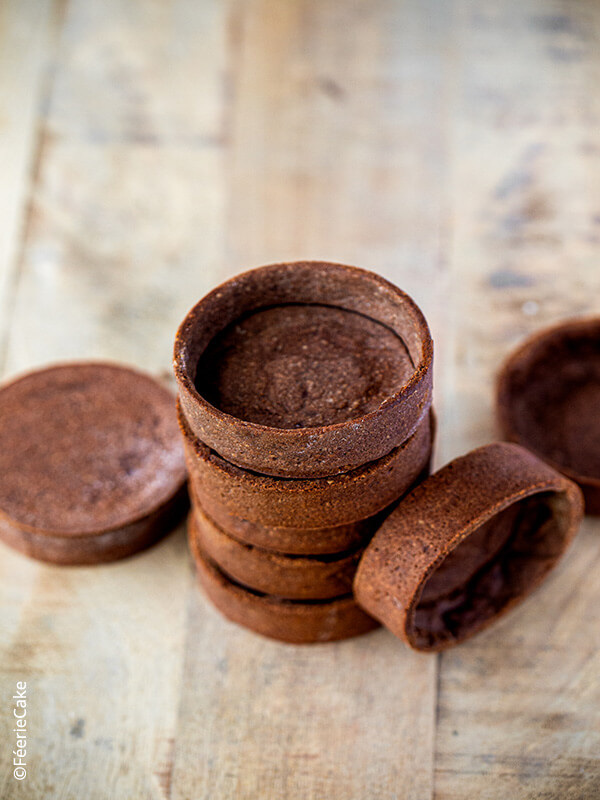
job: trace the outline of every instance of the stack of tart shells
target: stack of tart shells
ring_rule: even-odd
[[[380,276],[352,267],[318,261],[271,265],[244,273],[219,286],[193,307],[178,330],[173,364],[179,388],[178,417],[184,445],[192,507],[188,523],[189,541],[200,583],[216,607],[229,619],[266,636],[293,643],[327,642],[365,633],[379,624],[354,602],[352,584],[362,552],[390,509],[428,474],[434,434],[431,408],[433,345],[425,318],[410,297]],[[272,381],[282,395],[304,384],[312,404],[310,423],[301,403],[287,402],[285,415],[270,425],[273,401],[252,372],[254,359],[263,357],[275,371]],[[348,397],[331,410],[327,405],[329,395],[313,387],[335,380]],[[259,338],[259,357],[247,343],[253,330]]]

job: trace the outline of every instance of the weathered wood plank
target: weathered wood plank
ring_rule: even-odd
[[[0,371],[4,359],[8,328],[11,318],[11,304],[17,280],[17,260],[30,188],[31,173],[34,167],[38,133],[38,116],[43,96],[46,72],[51,68],[52,55],[50,46],[53,40],[53,0],[24,0],[10,0],[0,6],[0,162],[2,166],[2,179],[0,183]]]
[[[421,302],[434,323],[443,294],[447,123],[448,63],[452,53],[451,8],[439,3],[401,4],[386,2],[346,4],[300,0],[283,4],[237,2],[233,4],[231,150],[227,163],[230,178],[228,245],[233,261],[245,266],[304,257],[353,263],[377,270],[398,283]]]
[[[504,356],[528,333],[569,315],[597,312],[600,275],[597,265],[598,221],[600,217],[598,127],[600,108],[596,90],[600,12],[594,3],[528,2],[499,5],[492,3],[464,4],[456,35],[460,60],[457,72],[452,160],[454,164],[452,255],[452,367],[448,374],[447,397],[452,397],[453,423],[448,429],[449,456],[494,438],[493,403],[494,376]],[[442,656],[436,756],[435,797],[441,800],[469,797],[554,798],[594,797],[600,793],[598,644],[599,586],[593,578],[599,555],[599,522],[589,520],[563,565],[544,587],[500,624],[459,649]]]
[[[42,131],[43,143],[22,255],[7,360],[10,374],[52,360],[96,357],[127,361],[160,375],[169,375],[175,328],[189,306],[218,279],[222,255],[222,60],[224,56],[224,22],[219,2],[130,3],[74,1],[67,5],[56,73]],[[36,739],[28,752],[28,776],[21,786],[12,778],[12,754],[7,746],[0,754],[0,794],[3,798],[36,797],[70,799],[167,797],[182,663],[186,599],[191,584],[183,529],[156,547],[134,558],[100,568],[55,568],[32,562],[2,547],[0,566],[0,599],[8,624],[1,629],[2,697],[11,697],[16,680],[28,681],[31,727]],[[12,742],[9,708],[0,721],[2,742]]]
[[[191,593],[183,693],[178,723],[172,789],[172,798],[331,798],[351,800],[357,797],[418,798],[430,787],[432,763],[430,755],[434,706],[432,659],[407,653],[389,633],[381,631],[341,643],[301,647],[285,645],[263,639],[226,621],[198,591]]]
[[[175,328],[191,304],[214,283],[222,262],[222,74],[225,43],[219,3],[192,4],[183,1],[170,4],[134,4],[73,2],[70,6],[61,44],[61,58],[44,129],[40,175],[34,193],[7,365],[11,372],[51,360],[68,358],[113,357],[153,370],[169,371]]]
[[[498,798],[594,798],[600,791],[600,720],[599,591],[593,577],[600,565],[600,540],[597,522],[586,521],[577,541],[561,567],[536,594],[496,626],[464,646],[442,657],[436,761],[436,797],[452,800],[467,797]]]
[[[440,182],[445,166],[444,107],[447,11],[440,3],[404,4],[385,2],[352,4],[303,0],[291,3],[239,2],[232,4],[228,176],[227,251],[238,270],[274,261],[308,257],[344,261],[380,271],[421,300],[434,328],[441,335],[444,322],[444,266],[441,255],[444,223],[444,194]],[[383,631],[352,642],[313,648],[292,648],[267,642],[222,621],[199,596],[191,596],[188,639],[172,788],[173,798],[320,798],[395,797],[424,799],[431,796],[436,659],[414,655]]]

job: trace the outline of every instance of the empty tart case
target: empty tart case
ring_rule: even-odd
[[[331,599],[310,601],[288,600],[254,591],[242,586],[224,574],[200,548],[196,538],[191,535],[189,541],[199,581],[208,597],[219,611],[231,621],[264,636],[288,643],[301,644],[325,643],[357,636],[375,629],[380,624],[358,606],[351,594]]]
[[[381,523],[388,509],[370,518],[343,525],[318,528],[265,526],[248,520],[241,516],[242,511],[238,509],[238,516],[229,514],[218,502],[214,502],[209,495],[204,495],[200,503],[192,483],[187,485],[192,499],[196,498],[196,504],[202,505],[207,514],[229,535],[243,543],[274,552],[298,555],[324,555],[338,553],[354,549],[366,543]],[[420,479],[427,477],[429,471],[424,471]]]
[[[274,477],[315,478],[347,472],[382,458],[411,437],[427,417],[431,403],[433,343],[423,314],[410,297],[380,276],[358,268],[323,262],[297,262],[270,265],[240,274],[213,290],[191,309],[178,330],[174,350],[174,367],[183,412],[192,434],[233,465]],[[221,378],[229,386],[228,411],[210,395]],[[207,354],[227,328],[232,333],[212,360]],[[325,422],[306,407],[305,395],[315,395],[315,407],[326,413]],[[259,337],[253,327],[257,312],[265,312]],[[257,396],[262,399],[252,420],[247,418]],[[332,393],[319,397],[319,387],[327,383]],[[368,371],[375,372],[374,385],[364,382]],[[338,349],[328,349],[327,338],[331,333]],[[234,346],[253,348],[236,356]],[[322,315],[328,321],[321,330],[317,322]],[[276,336],[270,333],[269,325],[280,326]],[[294,409],[306,415],[295,419]],[[243,337],[245,324],[252,335]]]
[[[583,489],[587,514],[600,514],[600,318],[571,320],[545,330],[530,338],[509,356],[498,376],[497,389],[497,414],[503,436],[526,447],[578,484]]]
[[[413,648],[422,651],[438,651],[456,645],[486,627],[529,594],[553,568],[573,538],[583,515],[583,498],[578,486],[523,448],[513,443],[495,443],[470,452],[448,464],[413,490],[386,519],[364,551],[354,581],[355,597],[360,606]]]
[[[240,468],[228,462],[198,439],[188,427],[187,420],[179,408],[178,418],[183,437],[186,459],[194,492],[205,507],[210,503],[220,506],[226,513],[236,516],[241,512],[246,519],[263,526],[296,527],[300,523],[307,528],[323,528],[357,522],[377,514],[404,494],[428,465],[431,452],[434,424],[429,413],[407,441],[376,461],[364,465],[346,473],[324,478],[285,479],[262,475]]]
[[[125,557],[153,544],[181,520],[187,508],[186,469],[175,412],[175,397],[149,376],[120,365],[93,362],[64,364],[29,373],[0,388],[0,540],[31,557],[58,564],[95,564]]]
[[[353,579],[362,549],[356,549],[348,553],[318,556],[295,556],[288,554],[276,553],[242,543],[227,534],[210,519],[199,505],[195,505],[188,518],[189,536],[197,541],[199,548],[227,575],[244,586],[262,593],[297,600],[329,599],[351,593]]]

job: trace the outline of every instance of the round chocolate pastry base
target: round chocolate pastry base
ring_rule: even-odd
[[[506,438],[522,444],[579,484],[584,493],[587,513],[600,515],[600,319],[574,320],[546,330],[525,342],[505,363],[498,380],[497,406],[500,425]]]
[[[95,533],[87,533],[80,536],[72,534],[66,536],[45,532],[35,531],[9,522],[0,515],[0,539],[13,548],[32,558],[55,564],[66,565],[92,565],[114,561],[130,556],[153,545],[161,539],[182,520],[189,506],[185,484],[171,500],[142,519],[119,528]]]
[[[552,569],[572,539],[582,518],[583,502],[578,487],[524,449],[514,444],[497,443],[476,450],[448,464],[419,486],[391,513],[365,550],[354,581],[355,596],[359,604],[412,647],[424,651],[439,651],[457,644],[478,632],[529,594]]]
[[[202,502],[197,498],[197,504],[202,505],[211,518],[230,536],[242,542],[268,551],[298,555],[312,555],[335,554],[354,549],[366,543],[381,523],[388,509],[370,518],[353,523],[337,526],[318,528],[280,527],[265,526],[227,513],[219,503],[214,503],[208,495],[204,495]],[[193,499],[195,494],[193,485],[189,484],[190,493]]]
[[[290,643],[301,644],[322,643],[345,639],[366,633],[378,627],[378,623],[358,607],[351,595],[329,600],[313,601],[299,601],[285,600],[249,590],[227,578],[199,549],[196,540],[191,537],[190,544],[200,583],[209,598],[219,611],[230,620],[266,637]]]
[[[353,579],[362,550],[356,550],[350,553],[327,556],[300,557],[287,554],[279,554],[244,544],[229,536],[210,520],[199,506],[195,505],[194,510],[188,517],[189,536],[197,541],[199,548],[228,576],[245,587],[266,594],[294,600],[328,599],[351,593]]]
[[[267,527],[298,527],[299,521],[308,529],[343,525],[370,517],[388,506],[406,492],[429,462],[432,444],[432,421],[428,418],[418,428],[408,441],[377,461],[365,465],[350,472],[326,478],[302,479],[286,479],[260,475],[230,464],[192,435],[180,408],[178,416],[184,440],[184,449],[194,491],[202,505],[208,509],[209,504],[206,499],[221,506],[227,514],[238,516]]]
[[[13,547],[33,557],[60,564],[90,564],[122,558],[152,544],[179,521],[186,509],[186,472],[172,395],[148,376],[121,366],[97,363],[76,363],[53,367],[26,375],[0,388],[0,538]]]
[[[364,547],[400,498],[388,507],[372,517],[357,522],[339,526],[319,528],[279,527],[267,527],[227,513],[218,503],[213,503],[210,497],[205,495],[202,504],[195,494],[193,485],[189,483],[188,488],[194,502],[202,506],[210,517],[230,536],[242,542],[265,550],[296,555],[332,555]],[[428,477],[430,473],[429,463],[408,491],[409,491]]]
[[[175,341],[174,366],[183,411],[194,435],[234,465],[268,475],[294,478],[331,476],[381,458],[408,439],[427,415],[431,402],[433,346],[426,321],[411,298],[388,281],[363,269],[319,261],[269,265],[237,276],[212,291],[192,309],[180,327]]]

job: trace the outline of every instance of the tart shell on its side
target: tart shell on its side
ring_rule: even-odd
[[[353,583],[357,603],[416,650],[439,651],[458,644],[486,627],[531,593],[554,567],[574,537],[582,517],[583,501],[579,487],[523,448],[512,443],[497,443],[479,448],[449,463],[413,490],[388,517],[364,551]]]

